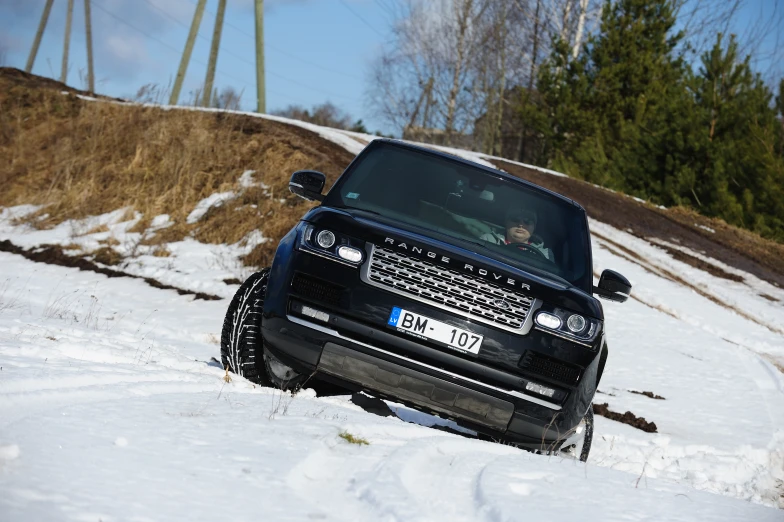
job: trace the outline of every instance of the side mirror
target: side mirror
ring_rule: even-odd
[[[324,174],[320,172],[308,170],[304,170],[293,173],[289,183],[289,190],[294,194],[308,200],[313,200],[322,201],[325,196],[321,194],[325,184],[326,178]]]
[[[632,286],[630,282],[622,275],[612,270],[603,270],[598,286],[593,286],[593,293],[599,297],[617,302],[625,302],[628,298],[630,294]]]

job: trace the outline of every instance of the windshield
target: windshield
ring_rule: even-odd
[[[524,270],[532,268],[552,274],[584,289],[591,285],[590,254],[584,211],[567,202],[543,191],[510,181],[479,168],[445,158],[384,143],[375,145],[363,153],[329,193],[324,203],[329,206],[360,209],[473,243],[479,253]]]

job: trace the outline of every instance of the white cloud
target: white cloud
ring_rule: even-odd
[[[105,39],[105,48],[112,59],[127,64],[145,65],[149,57],[145,47],[145,43],[143,38],[139,36],[127,35],[111,35]]]

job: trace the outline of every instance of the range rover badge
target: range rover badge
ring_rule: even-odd
[[[503,310],[510,310],[511,308],[510,304],[504,300],[502,299],[496,299],[492,301],[493,305]]]

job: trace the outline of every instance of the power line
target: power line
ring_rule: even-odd
[[[93,2],[93,5],[116,20],[130,27],[143,35],[178,54],[181,52],[178,49],[134,25],[110,11],[97,2]],[[287,78],[276,73],[268,73],[297,85],[319,92],[326,95],[353,101],[353,98],[337,95],[318,89],[306,84]],[[249,88],[253,88],[253,84],[227,73],[220,69],[215,69],[222,75]],[[292,100],[291,95],[268,89],[266,91],[282,97],[285,99]],[[226,52],[251,65],[256,65],[251,62],[234,53],[227,49]],[[207,66],[206,62],[194,58],[193,61],[203,66]],[[198,36],[206,38],[200,35]]]
[[[275,45],[267,42],[265,42],[265,47],[275,51],[283,55],[301,62],[312,67],[335,74],[344,76],[348,78],[360,81],[364,81],[364,79],[349,73],[329,68],[301,57]],[[241,28],[227,21],[224,24],[254,41],[255,37]],[[214,18],[215,14],[208,10],[204,10]],[[194,0],[190,0],[192,4]]]
[[[339,0],[340,3],[356,17],[361,20],[364,24],[383,38],[387,38],[379,31],[364,18],[356,12],[343,0]]]
[[[179,55],[179,52],[176,48],[134,25],[105,8],[104,6],[96,2],[91,3],[100,10],[107,14],[116,20],[128,26],[147,37],[155,41],[171,50]]]
[[[134,25],[105,8],[104,6],[94,1],[93,0],[92,5],[118,21],[124,24],[163,46],[178,54],[181,52],[173,46],[165,42]],[[253,85],[241,79],[227,73],[217,68],[217,72],[226,77],[247,87],[253,87]],[[288,95],[273,91],[267,91],[269,92],[290,99]],[[197,59],[193,60],[199,64],[207,67],[207,63]]]
[[[395,12],[394,8],[389,5],[385,2],[381,0],[375,0],[375,2],[382,10],[385,14],[386,20],[389,25],[393,26],[397,17],[397,13]]]
[[[268,70],[268,74],[303,88],[309,89],[330,97],[354,101],[354,98],[349,97],[332,93],[292,79],[278,73]],[[223,52],[255,68],[255,63],[227,48],[222,48]],[[148,0],[143,0],[147,3],[159,11],[166,15],[169,19],[182,26],[188,28],[186,24],[178,20],[165,11]],[[248,35],[232,24],[225,22],[224,24]],[[197,33],[197,36],[208,42],[211,41],[206,37]],[[211,15],[215,16],[213,12],[207,11]]]

